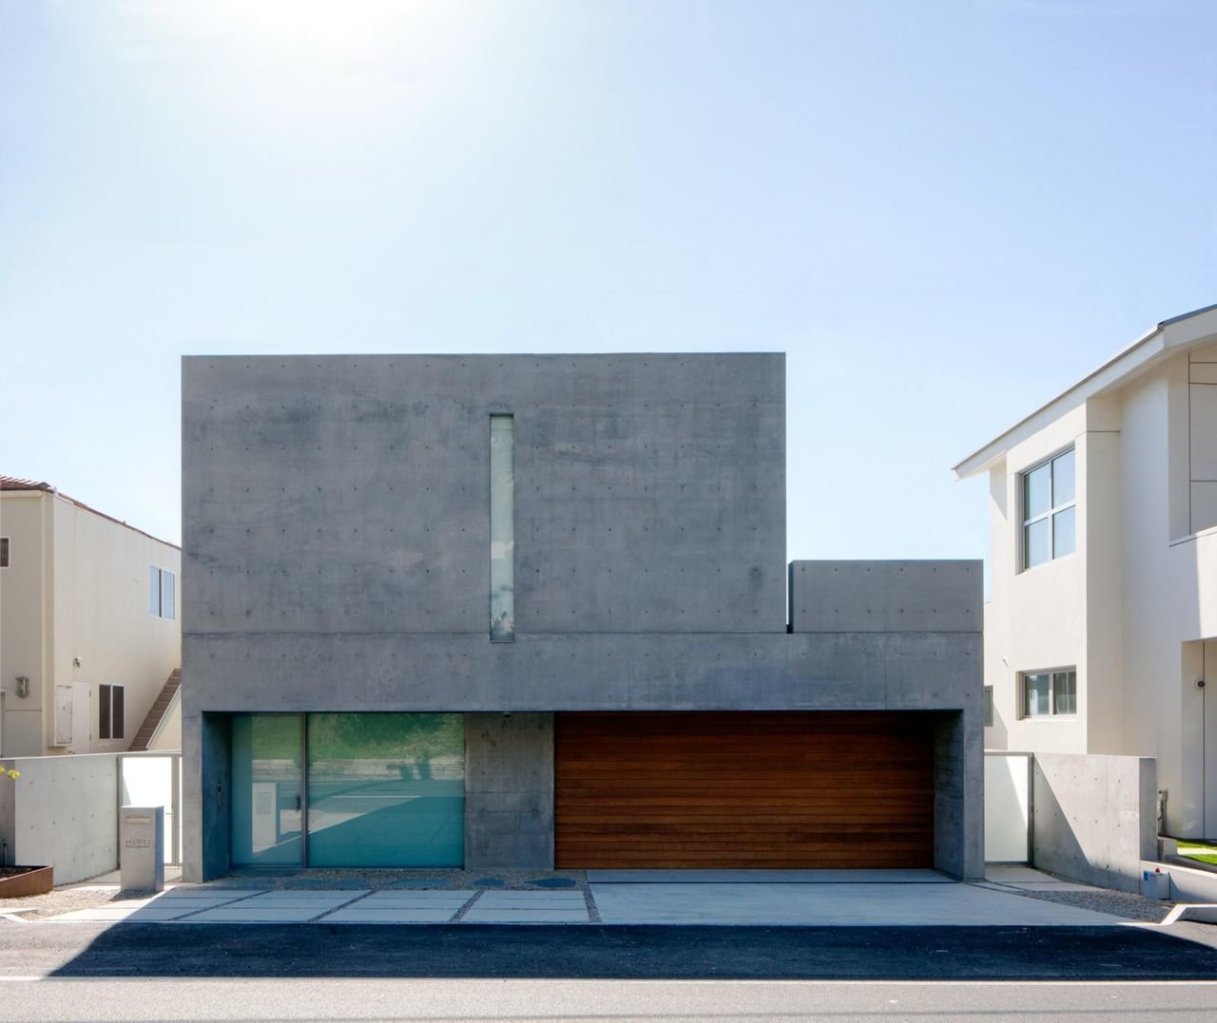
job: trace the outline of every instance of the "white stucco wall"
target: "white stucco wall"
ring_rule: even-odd
[[[180,665],[180,550],[56,494],[39,491],[7,491],[0,502],[0,535],[10,535],[10,567],[1,571],[0,664],[5,691],[3,703],[3,755],[11,756],[125,751],[171,671]],[[100,684],[124,686],[124,733],[121,739],[98,738],[98,697]],[[149,566],[166,568],[176,576],[177,615],[173,620],[156,617],[149,610]],[[70,744],[56,744],[55,711],[56,686],[78,686],[79,691]],[[14,679],[19,673],[31,677],[31,693],[25,700],[16,696]]]
[[[1217,475],[1217,426],[1196,403],[1217,397],[1217,388],[1195,382],[1217,376],[1217,349],[1178,353],[1120,386],[1093,398],[1012,447],[990,471],[992,599],[986,613],[986,683],[994,686],[995,724],[985,732],[988,748],[1157,757],[1157,786],[1167,792],[1166,828],[1181,837],[1217,837],[1217,525],[1191,533],[1192,523],[1206,524],[1202,499],[1209,475]],[[1076,554],[1017,572],[1021,526],[1019,475],[1070,444],[1075,445],[1078,522]],[[1018,672],[1070,666],[1078,670],[1078,714],[1067,717],[1019,718]],[[1212,676],[1212,687],[1197,688],[1196,680]]]
[[[48,595],[44,580],[48,553],[44,547],[44,536],[49,532],[50,506],[38,492],[6,492],[0,498],[0,535],[9,537],[10,567],[0,569],[0,687],[3,691],[3,713],[0,719],[0,753],[7,756],[43,753],[42,726],[44,691],[50,672],[50,655],[45,624],[48,619]],[[17,694],[16,676],[29,677],[29,695],[23,698]]]
[[[113,752],[126,750],[170,673],[180,662],[180,550],[57,497],[54,520],[55,580],[54,671],[56,680],[89,683],[91,700],[90,729],[87,748],[74,735],[72,752]],[[124,736],[120,739],[101,740],[97,733],[97,697],[99,684],[124,685]],[[174,573],[178,610],[174,619],[159,618],[149,611],[149,569],[153,564]]]
[[[1004,460],[991,470],[990,499],[992,598],[986,614],[986,683],[994,687],[994,727],[986,730],[987,747],[1076,753],[1085,749],[1086,733],[1082,678],[1086,663],[1085,636],[1086,608],[1085,574],[1086,558],[1086,526],[1084,514],[1077,517],[1077,552],[1019,572],[1022,525],[1020,495],[1020,474],[1073,445],[1076,451],[1077,508],[1085,508],[1087,456],[1085,408],[1079,408],[1011,449]],[[1079,680],[1078,714],[1066,717],[1020,718],[1019,673],[1076,666]]]

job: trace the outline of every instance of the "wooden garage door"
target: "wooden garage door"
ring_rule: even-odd
[[[555,724],[555,865],[566,868],[735,868],[928,867],[933,865],[933,803],[931,718],[915,713],[634,713],[558,713]]]

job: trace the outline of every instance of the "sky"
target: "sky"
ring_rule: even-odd
[[[36,479],[171,542],[180,541],[180,356],[219,353],[782,351],[787,353],[787,539],[790,558],[979,558],[988,548],[985,481],[955,482],[950,467],[1164,319],[1217,301],[1217,11],[1211,0],[517,0],[494,2],[0,0],[0,473]]]

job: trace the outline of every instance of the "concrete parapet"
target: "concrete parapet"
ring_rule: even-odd
[[[967,560],[941,560],[937,561],[795,561],[789,565],[790,615],[792,632],[982,632],[982,562]]]

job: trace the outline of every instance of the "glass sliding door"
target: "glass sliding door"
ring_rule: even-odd
[[[464,722],[461,714],[334,713],[307,715],[307,751],[308,863],[318,867],[405,867],[418,866],[459,867],[463,865],[464,806]]]
[[[235,865],[304,865],[303,812],[303,762],[304,720],[300,714],[252,714],[233,716],[232,723],[232,860]]]

